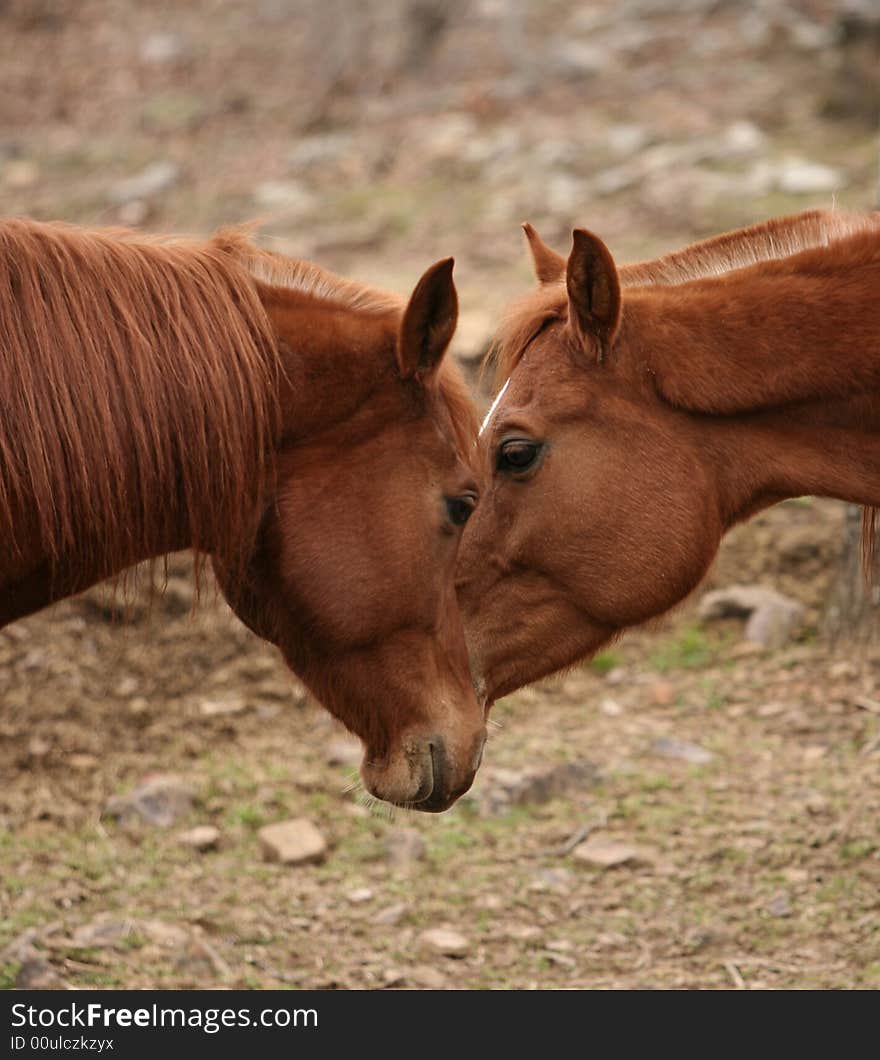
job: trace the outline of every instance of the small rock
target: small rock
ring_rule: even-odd
[[[157,827],[168,827],[190,812],[194,798],[193,790],[182,778],[168,773],[149,777],[128,794],[111,797],[106,806],[105,813],[123,823],[130,823],[138,818]]]
[[[415,985],[427,989],[433,990],[442,989],[447,985],[447,980],[444,974],[436,968],[426,965],[421,965],[413,967],[408,973],[407,978]]]
[[[28,745],[28,753],[31,758],[42,758],[47,756],[51,749],[51,744],[47,741],[37,735],[36,737],[32,738]]]
[[[221,717],[237,715],[243,713],[248,709],[248,705],[240,695],[231,694],[221,698],[203,700],[199,705],[199,712],[204,717]]]
[[[399,902],[386,907],[378,912],[373,918],[373,922],[378,925],[387,926],[395,926],[406,916],[409,911],[409,907],[407,903]]]
[[[210,825],[201,825],[182,832],[178,836],[178,841],[182,844],[198,851],[203,852],[215,849],[219,843],[220,835],[219,829]]]
[[[476,796],[481,810],[484,814],[505,813],[511,806],[544,803],[555,797],[594,786],[597,781],[597,770],[594,764],[586,761],[576,761],[554,764],[525,771],[496,768],[484,770],[480,779]]]
[[[335,766],[350,766],[359,764],[363,754],[363,747],[359,740],[352,738],[341,737],[332,741],[326,746],[325,759],[328,765]]]
[[[628,865],[634,866],[650,864],[653,860],[647,853],[639,848],[622,843],[590,837],[574,849],[573,855],[576,860],[593,867],[603,869],[613,868]]]
[[[79,753],[75,752],[68,755],[65,760],[66,764],[71,770],[81,772],[90,772],[98,766],[99,760],[96,756],[88,753]]]
[[[286,865],[304,864],[322,861],[327,852],[327,842],[321,833],[311,821],[301,818],[264,826],[258,833],[266,859]]]
[[[139,933],[143,934],[149,941],[156,945],[167,948],[179,948],[185,946],[190,938],[189,932],[179,925],[158,920],[145,920],[138,924]]]
[[[748,617],[744,638],[768,648],[779,648],[789,640],[804,617],[805,609],[800,603],[773,590],[757,586],[731,586],[705,594],[699,605],[699,616],[705,620],[730,617]]]
[[[148,200],[157,196],[175,186],[181,178],[181,169],[175,163],[166,160],[152,163],[144,168],[139,174],[115,183],[109,191],[109,197],[114,203],[121,205],[137,200]]]
[[[458,958],[465,956],[470,951],[470,944],[466,937],[455,930],[441,927],[424,931],[419,936],[418,941],[422,948],[434,953],[444,956]]]
[[[32,927],[8,944],[0,953],[0,965],[18,965],[13,987],[22,990],[51,990],[64,989],[67,985],[41,950],[37,948],[38,932]]]
[[[161,32],[148,35],[143,41],[140,48],[140,57],[143,62],[153,65],[166,65],[187,57],[189,49],[186,40],[179,34],[171,32]]]
[[[362,904],[371,901],[374,896],[373,890],[366,887],[355,889],[349,892],[347,896],[349,901],[353,904]]]
[[[599,712],[604,715],[610,717],[619,717],[623,712],[623,708],[617,701],[609,697],[605,697],[599,701]]]
[[[749,121],[741,120],[733,123],[725,131],[723,139],[724,146],[731,154],[748,154],[757,151],[764,145],[766,138],[759,128]]]
[[[400,868],[407,867],[414,862],[424,858],[426,851],[426,845],[420,833],[415,828],[394,828],[388,832],[385,842],[388,859],[393,866]]]
[[[847,183],[842,171],[826,165],[794,157],[790,157],[781,162],[775,172],[775,181],[780,191],[792,194],[817,194],[842,188]]]
[[[77,926],[65,944],[76,949],[107,948],[120,949],[125,947],[128,939],[138,934],[138,926],[134,920],[109,914],[100,914],[91,921]]]
[[[382,978],[383,984],[386,988],[390,988],[402,985],[405,981],[405,975],[400,969],[389,968],[382,971]]]
[[[651,749],[655,754],[670,758],[680,759],[696,765],[704,765],[712,761],[714,757],[712,753],[695,744],[672,737],[661,737],[654,742]]]
[[[789,898],[786,894],[780,894],[771,900],[766,907],[766,911],[772,916],[779,918],[786,918],[792,916],[792,907]]]
[[[806,884],[811,876],[807,870],[796,867],[782,869],[782,874],[787,881],[792,884]]]
[[[542,929],[534,925],[529,925],[513,924],[508,927],[505,933],[507,937],[513,940],[523,942],[536,942],[542,939],[544,934]]]

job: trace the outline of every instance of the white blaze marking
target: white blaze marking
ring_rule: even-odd
[[[486,429],[490,421],[506,391],[510,383],[510,377],[504,385],[495,398],[483,422],[479,431],[479,435],[482,435]]]

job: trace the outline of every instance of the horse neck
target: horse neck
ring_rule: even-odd
[[[781,500],[804,495],[824,496],[872,507],[880,507],[880,388],[855,396],[816,399],[751,414],[740,414],[726,417],[708,416],[698,419],[701,445],[714,471],[722,523],[726,528]]]
[[[875,309],[880,291],[880,238],[870,234],[822,251],[811,251],[788,261],[755,266],[712,281],[627,292],[625,334],[645,336],[636,341],[637,361],[647,365],[662,399],[689,413],[705,458],[713,465],[723,523],[727,526],[780,499],[807,494],[827,496],[872,506],[880,504],[880,319]]]

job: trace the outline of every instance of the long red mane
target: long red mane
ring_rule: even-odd
[[[0,527],[3,539],[21,549],[21,509],[25,505],[46,555],[90,563],[94,557],[82,554],[86,542],[100,542],[102,556],[112,567],[126,566],[141,541],[160,539],[165,510],[155,497],[179,498],[185,507],[195,547],[233,554],[253,528],[247,525],[266,478],[278,427],[278,353],[255,287],[240,264],[216,244],[150,239],[123,232],[94,231],[14,219],[0,224],[0,377],[3,387],[0,421]],[[114,518],[124,489],[125,510],[139,513],[134,522]]]

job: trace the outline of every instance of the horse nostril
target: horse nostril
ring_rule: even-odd
[[[446,790],[446,777],[447,771],[443,742],[436,738],[428,742],[429,753],[431,761],[433,777],[433,787],[432,796],[437,797],[442,796]]]

